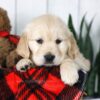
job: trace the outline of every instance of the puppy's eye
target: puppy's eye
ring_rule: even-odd
[[[42,44],[43,42],[43,40],[42,39],[38,39],[37,41],[36,39],[37,43]]]
[[[57,39],[56,42],[56,44],[60,44],[62,41],[63,40]]]

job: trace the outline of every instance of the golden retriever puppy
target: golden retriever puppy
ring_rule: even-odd
[[[17,63],[16,67],[18,71],[22,69],[31,63],[32,63],[38,66],[44,66],[48,67],[53,66],[60,66],[60,72],[62,81],[67,84],[71,85],[75,84],[78,80],[79,76],[78,75],[78,70],[81,69],[85,71],[89,71],[90,67],[90,64],[88,60],[83,57],[78,48],[75,40],[72,34],[67,27],[63,21],[59,18],[55,16],[51,15],[44,15],[35,19],[30,23],[27,25],[22,35],[18,45],[17,48],[17,53],[24,58]]]

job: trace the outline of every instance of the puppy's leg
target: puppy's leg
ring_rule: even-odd
[[[60,69],[60,73],[62,81],[66,84],[70,85],[71,86],[75,84],[78,80],[79,79],[78,70],[77,64],[72,60],[71,59],[68,59],[64,60],[65,61],[61,64]]]
[[[32,65],[32,61],[29,59],[21,59],[16,65],[16,69],[19,71],[23,72],[30,68]]]

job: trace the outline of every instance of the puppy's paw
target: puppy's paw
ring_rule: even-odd
[[[24,72],[32,66],[32,61],[28,59],[21,59],[16,65],[16,69],[19,71]]]
[[[66,63],[62,65],[60,67],[60,72],[61,78],[64,83],[69,85],[72,86],[76,83],[77,83],[77,82],[79,78],[77,67],[76,69],[73,63],[72,64],[70,63],[71,64]]]

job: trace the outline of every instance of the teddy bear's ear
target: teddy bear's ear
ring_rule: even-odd
[[[7,16],[7,12],[2,8],[0,8],[0,29],[2,32],[2,28],[4,25],[5,21],[4,20],[5,16]]]
[[[2,8],[0,8],[0,31],[10,32],[11,30],[11,26],[9,17],[7,11]]]
[[[2,8],[0,8],[0,13],[3,15],[7,15],[7,11]]]
[[[16,50],[19,55],[25,58],[29,58],[30,54],[29,47],[28,46],[28,42],[27,37],[25,32],[21,37],[20,39]]]

